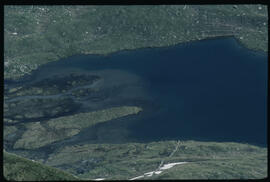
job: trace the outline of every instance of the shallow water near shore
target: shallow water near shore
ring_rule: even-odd
[[[103,78],[102,86],[104,90],[114,87],[118,88],[109,95],[114,97],[110,101],[110,105],[136,105],[142,100],[148,104],[142,104],[143,112],[137,116],[127,117],[126,124],[123,118],[110,122],[99,124],[95,127],[87,129],[76,137],[79,142],[81,137],[84,141],[108,143],[117,140],[126,142],[133,141],[141,142],[173,139],[230,142],[240,142],[266,146],[267,128],[266,108],[267,104],[267,53],[257,53],[240,46],[234,38],[219,38],[215,39],[194,42],[161,48],[150,48],[122,51],[105,56],[93,55],[79,55],[46,64],[33,72],[33,76],[27,79],[28,83],[56,74],[74,72],[97,74]],[[101,109],[109,106],[95,104],[95,109]],[[97,137],[98,133],[104,137]],[[24,83],[22,79],[20,84]]]

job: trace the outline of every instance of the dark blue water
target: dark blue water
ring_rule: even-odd
[[[169,139],[220,141],[228,141],[249,143],[261,145],[266,145],[267,125],[267,76],[268,72],[267,67],[267,55],[264,53],[251,51],[241,46],[232,38],[219,38],[221,39],[208,40],[177,45],[165,48],[149,48],[130,51],[123,51],[111,54],[107,56],[89,55],[74,56],[57,62],[51,63],[41,68],[38,72],[44,74],[70,68],[76,68],[90,71],[113,70],[121,70],[139,77],[143,83],[145,94],[137,97],[148,97],[160,108],[154,112],[147,113],[147,116],[135,118],[131,124],[127,126],[129,133],[129,137],[138,141],[164,140]],[[119,83],[123,81],[129,82],[129,77],[120,74],[114,81]],[[127,95],[132,92],[132,88],[122,93]]]

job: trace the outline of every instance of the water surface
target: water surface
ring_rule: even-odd
[[[163,48],[148,48],[129,51],[122,51],[105,56],[93,55],[78,55],[42,66],[32,75],[32,81],[37,80],[55,73],[66,73],[71,71],[86,72],[100,75],[103,79],[102,89],[107,90],[113,89],[110,98],[98,105],[92,105],[91,109],[106,107],[108,103],[112,105],[141,105],[144,109],[143,113],[137,116],[123,118],[87,129],[77,136],[78,141],[82,140],[100,142],[125,141],[136,141],[140,142],[172,139],[189,140],[226,141],[249,143],[260,145],[266,145],[267,123],[266,117],[267,83],[267,54],[252,51],[240,46],[234,38],[221,38],[216,39],[194,42]]]

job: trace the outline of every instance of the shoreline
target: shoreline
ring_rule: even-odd
[[[121,53],[121,52],[138,51],[145,49],[147,50],[152,49],[166,49],[171,48],[175,46],[188,45],[193,44],[197,42],[214,40],[223,39],[228,39],[232,38],[236,41],[240,48],[246,49],[252,53],[256,55],[265,56],[262,54],[264,54],[268,55],[268,51],[264,52],[266,51],[259,49],[251,49],[242,42],[234,35],[222,35],[220,36],[208,37],[203,39],[199,39],[186,41],[162,46],[148,46],[144,47],[132,48],[128,49],[128,48],[116,50],[111,52],[98,54],[98,53],[93,54],[89,53],[90,54],[84,53],[76,54],[69,56],[63,57],[56,60],[52,60],[46,63],[40,65],[35,69],[30,72],[18,77],[14,78],[10,78],[4,79],[4,83],[8,82],[11,84],[17,84],[21,82],[26,82],[30,80],[28,79],[27,81],[27,77],[33,77],[33,73],[37,71],[43,66],[58,61],[56,62],[62,61],[68,58],[76,56],[89,56],[102,57],[106,57]]]

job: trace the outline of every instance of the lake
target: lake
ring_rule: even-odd
[[[36,80],[44,78],[55,73],[66,73],[72,71],[93,73],[103,77],[102,88],[112,95],[105,102],[92,104],[85,101],[89,106],[84,108],[85,112],[89,107],[93,110],[116,105],[141,105],[144,111],[137,116],[122,118],[109,122],[100,124],[94,127],[85,129],[82,133],[78,135],[76,141],[101,142],[105,143],[112,142],[127,142],[131,141],[142,142],[174,139],[183,140],[217,141],[240,142],[266,146],[267,130],[267,78],[268,74],[267,63],[267,53],[252,51],[243,47],[233,38],[219,38],[180,44],[174,46],[158,48],[146,48],[134,50],[125,50],[104,56],[98,55],[77,55],[44,65],[37,70],[27,79],[27,83]],[[19,84],[24,83],[23,78]]]

